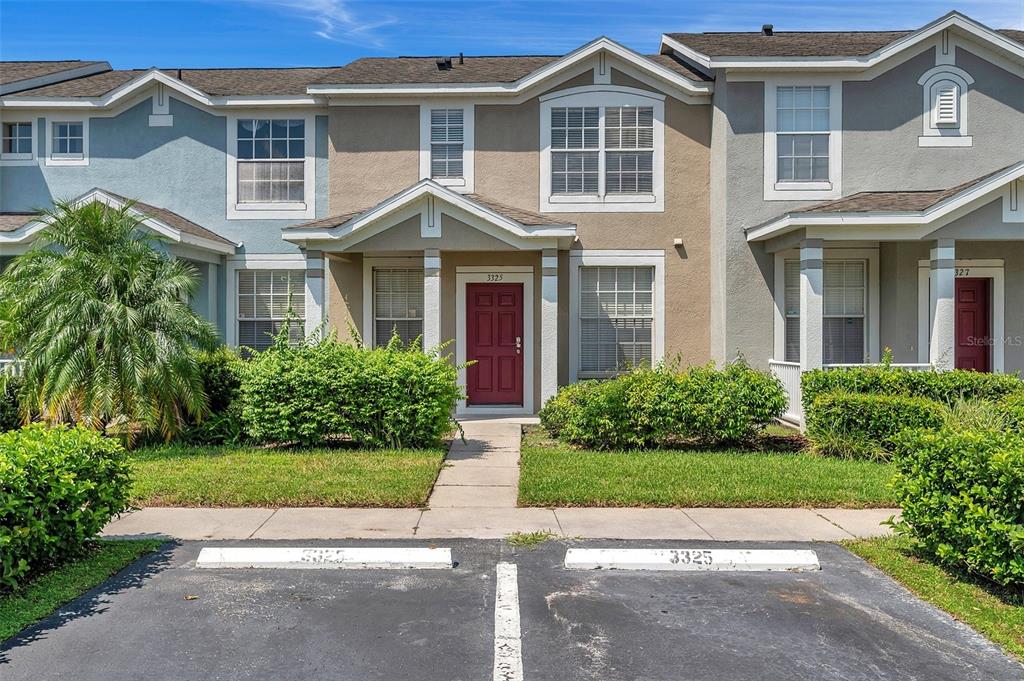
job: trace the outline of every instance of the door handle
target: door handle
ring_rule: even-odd
[[[522,345],[522,341],[521,337],[517,336],[516,339],[516,355],[520,354]]]

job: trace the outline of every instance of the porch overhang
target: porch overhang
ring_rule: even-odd
[[[354,251],[364,241],[419,216],[421,238],[431,242],[431,247],[440,249],[459,248],[457,243],[446,243],[442,224],[444,216],[448,216],[513,248],[521,250],[567,249],[576,237],[575,224],[554,222],[542,215],[504,205],[477,195],[463,195],[428,179],[424,179],[371,208],[298,225],[283,230],[283,239],[305,248],[330,252]]]
[[[128,205],[130,213],[138,218],[142,226],[173,244],[179,244],[212,254],[221,255],[232,255],[236,253],[237,244],[181,216],[166,209],[135,201],[106,190],[94,188],[75,198],[71,203],[76,206],[97,202],[119,209]],[[26,216],[24,222],[7,231],[0,231],[0,251],[7,247],[27,247],[52,220],[46,214]]]
[[[1013,215],[1024,216],[1020,206],[1024,196],[1020,196],[1020,181],[1024,176],[1024,160],[1015,164],[949,189],[924,191],[863,192],[829,202],[790,212],[746,230],[747,242],[768,242],[798,231],[806,239],[857,241],[915,241],[927,238],[940,228],[1003,195],[1004,211],[1007,221],[1019,219]],[[1003,240],[1007,238],[1005,234],[994,237]],[[1017,238],[1024,238],[1023,228]]]

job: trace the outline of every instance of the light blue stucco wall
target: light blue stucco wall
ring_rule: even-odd
[[[20,211],[48,207],[56,198],[72,198],[96,187],[171,210],[233,241],[243,243],[241,253],[298,253],[298,248],[281,240],[281,228],[302,220],[227,220],[226,215],[226,169],[227,117],[208,113],[172,97],[169,108],[174,118],[171,127],[150,127],[148,121],[152,103],[147,100],[113,117],[92,117],[89,124],[89,164],[85,166],[47,166],[43,160],[45,152],[44,118],[39,117],[37,125],[38,164],[0,167],[0,211]],[[316,216],[325,217],[327,209],[327,115],[316,116]]]
[[[299,254],[298,248],[282,240],[282,228],[305,220],[227,220],[226,172],[227,116],[211,114],[174,97],[169,100],[173,123],[171,127],[149,127],[152,104],[149,98],[113,117],[89,117],[89,164],[85,166],[46,166],[45,120],[41,114],[36,121],[36,165],[0,165],[0,212],[29,211],[50,207],[55,199],[74,198],[96,187],[173,211],[241,245],[239,253]],[[317,218],[328,215],[328,116],[315,116],[315,210]],[[208,319],[213,317],[222,335],[226,326],[225,271],[222,257],[214,278],[218,290],[216,311],[209,310],[207,287],[211,285],[205,265],[200,263],[201,291],[196,294],[195,309]]]

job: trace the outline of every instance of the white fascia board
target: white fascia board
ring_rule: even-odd
[[[710,95],[713,91],[713,83],[699,83],[690,80],[622,45],[606,37],[600,37],[580,47],[561,58],[511,83],[470,83],[437,85],[428,83],[417,83],[388,86],[380,84],[322,85],[312,85],[307,88],[308,94],[357,94],[386,96],[436,94],[515,95],[540,83],[585,60],[603,50],[659,78],[691,95]]]
[[[18,92],[68,80],[79,78],[111,70],[109,62],[101,61],[41,76],[33,77],[0,85],[0,95]]]
[[[699,66],[709,75],[711,75],[713,68],[711,64],[711,58],[704,54],[697,51],[674,39],[666,34],[661,35],[661,44],[669,48],[675,52],[681,57]]]
[[[898,54],[947,29],[957,28],[1020,62],[1024,62],[1024,45],[1013,40],[959,13],[954,11],[868,55],[857,57],[792,57],[788,58],[770,57],[742,57],[730,56],[709,58],[709,68],[773,70],[823,70],[856,71],[868,69]]]
[[[762,241],[804,227],[879,226],[918,226],[929,225],[938,220],[985,198],[991,193],[1001,190],[1003,186],[1024,176],[1024,160],[976,185],[946,199],[923,211],[907,212],[844,212],[825,214],[787,214],[773,221],[747,231],[747,242]]]

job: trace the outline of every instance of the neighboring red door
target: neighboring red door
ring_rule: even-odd
[[[480,284],[469,283],[466,290],[467,306],[467,344],[466,359],[476,362],[467,368],[467,393],[469,405],[521,405],[523,401],[523,284]]]
[[[959,369],[968,369],[987,373],[991,370],[990,279],[978,278],[956,278],[955,283],[955,314],[956,334],[955,367]]]

